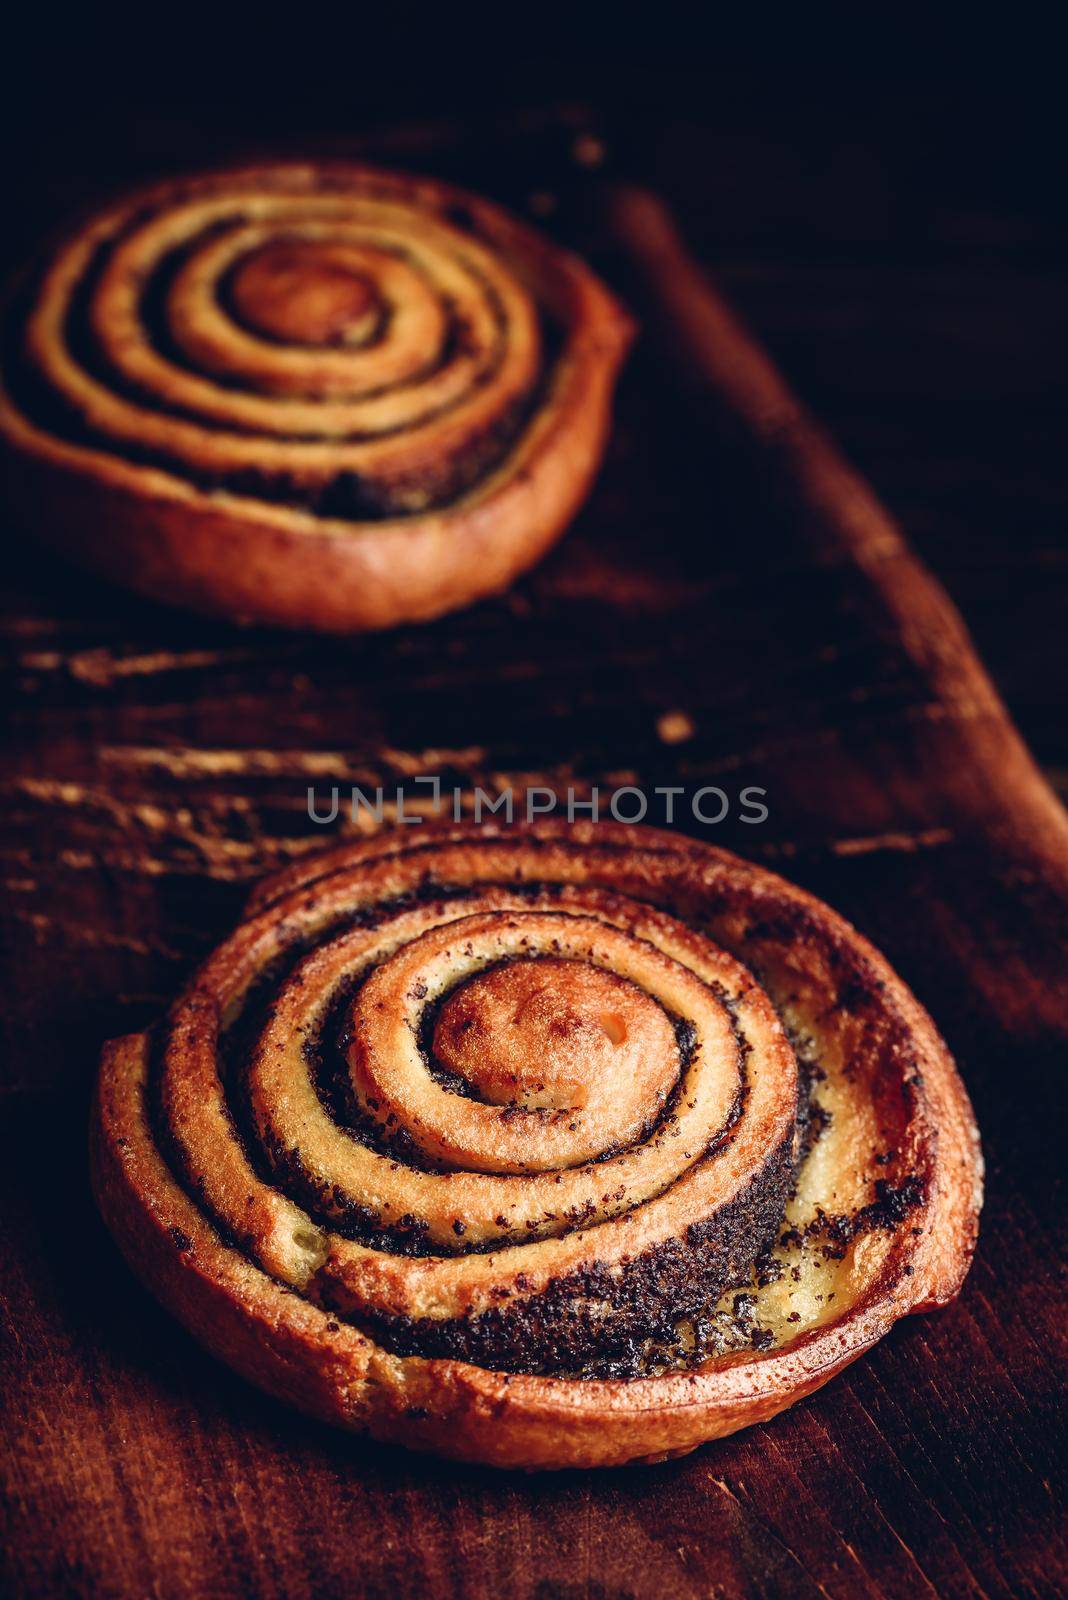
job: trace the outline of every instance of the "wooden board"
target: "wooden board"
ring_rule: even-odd
[[[6,1568],[13,1595],[392,1595],[640,1596],[1056,1594],[1066,1564],[1056,1520],[1063,1315],[1056,1277],[1059,1085],[1068,1030],[1068,824],[1012,728],[951,607],[867,491],[826,444],[688,261],[657,202],[586,179],[560,199],[552,225],[583,244],[630,297],[647,330],[625,383],[611,456],[591,505],[558,553],[507,597],[429,627],[343,643],[235,631],[137,603],[26,554],[5,598],[2,627],[17,697],[2,769],[5,985],[0,1150]],[[959,1304],[935,1318],[910,1320],[829,1388],[773,1423],[659,1468],[529,1479],[423,1460],[326,1431],[240,1385],[157,1310],[129,1276],[91,1209],[84,1151],[88,1095],[101,1038],[146,1023],[233,919],[248,880],[323,839],[307,812],[307,787],[392,785],[426,773],[450,782],[683,785],[679,815],[705,784],[727,792],[731,816],[707,835],[781,869],[828,899],[882,946],[931,1010],[960,1061],[982,1125],[990,1173],[979,1255]],[[528,190],[576,131],[566,117],[514,156]],[[767,790],[767,822],[743,823],[736,798],[747,784]],[[464,171],[468,156],[438,141],[414,163]]]

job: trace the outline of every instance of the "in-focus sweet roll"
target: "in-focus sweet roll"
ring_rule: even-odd
[[[422,824],[312,857],[259,888],[239,929],[209,958],[158,1029],[111,1043],[103,1060],[93,1126],[94,1186],[104,1217],[134,1269],[198,1338],[245,1376],[316,1416],[420,1449],[523,1468],[615,1464],[676,1454],[782,1410],[869,1347],[900,1315],[944,1304],[958,1292],[974,1247],[981,1194],[979,1143],[964,1088],[930,1019],[876,951],[828,907],[769,873],[723,852],[643,827],[545,822],[524,828]]]
[[[632,331],[624,311],[585,265],[488,202],[441,183],[366,167],[335,163],[263,167],[172,181],[126,199],[74,231],[13,300],[3,329],[0,435],[7,447],[9,486],[31,535],[57,543],[80,561],[157,598],[245,620],[345,631],[428,618],[500,589],[535,561],[564,530],[589,490],[607,436],[612,388]]]

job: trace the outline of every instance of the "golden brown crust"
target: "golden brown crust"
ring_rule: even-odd
[[[929,1019],[882,959],[848,925],[809,895],[728,854],[635,826],[538,824],[527,828],[422,825],[325,854],[261,887],[240,930],[204,966],[158,1035],[117,1040],[105,1053],[94,1114],[94,1182],[103,1214],[134,1268],[196,1335],[240,1372],[315,1415],[419,1448],[526,1469],[662,1458],[777,1413],[861,1353],[903,1313],[945,1303],[959,1290],[974,1244],[982,1176],[977,1137],[961,1081]],[[663,1064],[639,1077],[653,1120],[618,1152],[569,1147],[555,1171],[554,1130],[602,1144],[612,1129],[594,1077],[624,1083],[631,1026],[642,1049],[665,1049],[651,1006],[674,1023],[676,1092],[665,1101]],[[547,1215],[537,1192],[546,1181],[580,1185],[619,1162],[622,1194],[602,1181],[579,1216]],[[462,1040],[476,1026],[484,1047],[469,1057],[434,1055],[438,1033]],[[590,1042],[600,1070],[587,1079],[574,1037]],[[509,1030],[505,1069],[464,1064],[491,1062],[499,1033]],[[489,1202],[511,1188],[508,1216]]]
[[[565,529],[589,489],[606,440],[613,383],[631,335],[626,315],[588,268],[491,204],[444,184],[348,163],[253,168],[174,181],[131,197],[88,224],[57,251],[17,317],[25,331],[9,338],[0,396],[0,433],[8,447],[10,488],[36,532],[107,575],[162,600],[245,620],[345,631],[429,618],[499,589],[534,562]]]

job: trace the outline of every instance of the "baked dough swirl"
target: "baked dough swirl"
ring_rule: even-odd
[[[17,303],[6,330],[0,431],[16,454],[11,486],[42,536],[59,538],[78,558],[154,596],[245,619],[346,631],[429,617],[501,587],[534,561],[565,528],[587,491],[604,445],[612,385],[630,336],[627,317],[586,266],[487,202],[436,182],[357,165],[263,167],[173,181],[121,202],[67,238]]]
[[[544,823],[522,828],[418,825],[338,849],[281,874],[257,892],[238,931],[207,960],[158,1031],[112,1042],[105,1054],[93,1120],[94,1185],[104,1216],[134,1268],[200,1339],[241,1372],[313,1414],[420,1448],[519,1467],[608,1464],[678,1453],[782,1409],[863,1351],[903,1313],[944,1303],[959,1290],[974,1244],[982,1174],[976,1133],[963,1087],[930,1020],[876,952],[819,901],[731,855],[641,827]]]

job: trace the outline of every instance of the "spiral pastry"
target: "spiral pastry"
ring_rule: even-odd
[[[70,236],[11,309],[4,337],[0,429],[12,457],[11,488],[37,531],[98,569],[155,597],[246,620],[347,631],[430,617],[503,587],[558,538],[588,491],[606,436],[612,386],[631,333],[624,313],[587,267],[489,203],[435,182],[349,164],[264,167],[174,181],[127,199]]]
[[[243,1374],[315,1415],[389,1439],[470,1459],[527,1467],[609,1464],[676,1453],[778,1412],[865,1350],[903,1313],[946,1303],[959,1289],[974,1246],[982,1170],[965,1089],[928,1017],[875,951],[825,906],[770,874],[724,853],[634,826],[541,824],[523,828],[421,825],[333,851],[278,876],[257,893],[239,930],[207,961],[158,1031],[114,1041],[105,1051],[94,1117],[94,1186],[105,1218],[135,1270],[201,1340]]]

